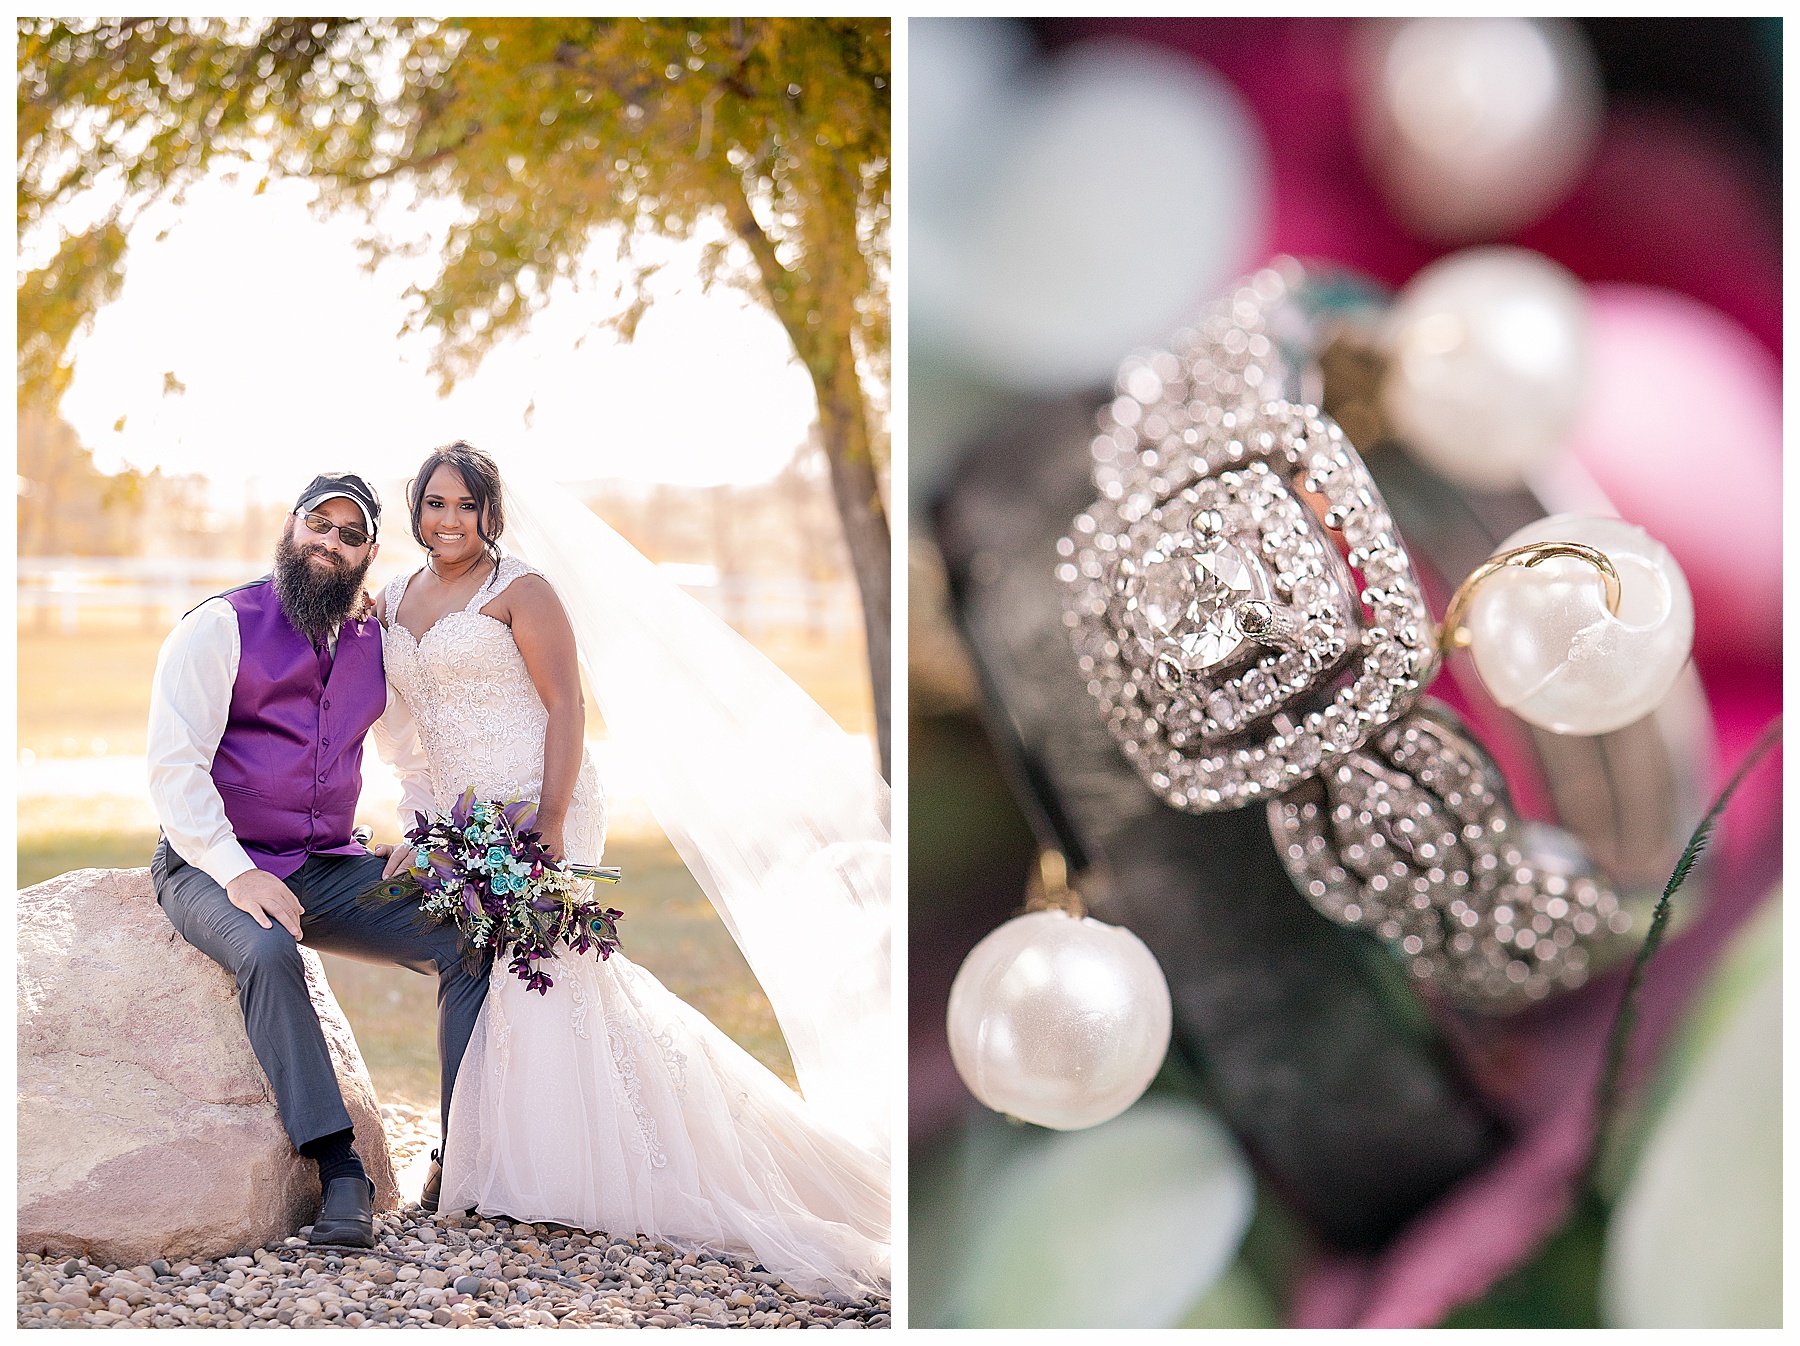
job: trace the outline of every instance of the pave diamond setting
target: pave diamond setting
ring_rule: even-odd
[[[1512,1010],[1584,984],[1595,959],[1632,930],[1632,917],[1567,832],[1517,816],[1497,767],[1445,708],[1428,701],[1312,782],[1267,806],[1277,850],[1297,887],[1320,912],[1342,925],[1369,931],[1389,945],[1413,976],[1464,1004],[1487,1010]]]
[[[1060,542],[1058,575],[1070,588],[1065,616],[1087,684],[1125,752],[1161,798],[1190,812],[1234,807],[1276,796],[1349,753],[1408,709],[1436,667],[1432,621],[1420,586],[1373,480],[1339,427],[1311,406],[1266,398],[1280,386],[1282,363],[1269,327],[1289,281],[1271,269],[1219,303],[1197,329],[1179,334],[1171,350],[1139,353],[1121,367],[1115,398],[1100,414],[1092,449],[1098,497]]]

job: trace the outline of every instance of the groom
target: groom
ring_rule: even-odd
[[[153,686],[148,743],[151,795],[164,832],[150,867],[158,902],[179,933],[234,975],[250,1041],[274,1091],[283,1126],[298,1150],[318,1162],[323,1199],[311,1242],[373,1247],[372,1186],[352,1145],[353,1129],[307,988],[298,944],[371,963],[402,966],[438,978],[442,1120],[447,1124],[452,1084],[487,989],[485,969],[473,975],[463,967],[454,927],[419,928],[410,902],[365,908],[356,899],[380,879],[389,846],[369,851],[352,836],[364,737],[387,706],[379,629],[362,583],[377,550],[380,505],[372,488],[353,474],[325,474],[302,491],[278,541],[273,574],[203,602],[184,617],[162,646]],[[439,1170],[434,1163],[424,1197],[435,1208]]]

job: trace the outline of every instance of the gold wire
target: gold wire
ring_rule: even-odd
[[[1061,910],[1077,920],[1086,916],[1086,908],[1078,892],[1068,882],[1067,862],[1061,851],[1046,849],[1040,853],[1037,881],[1029,887],[1026,906],[1028,911]]]
[[[1596,570],[1602,583],[1606,605],[1611,615],[1618,616],[1622,596],[1621,581],[1613,563],[1604,553],[1583,544],[1568,542],[1543,542],[1495,554],[1473,570],[1457,588],[1447,607],[1438,642],[1440,652],[1446,655],[1469,646],[1471,634],[1462,622],[1466,609],[1479,585],[1505,567],[1534,567],[1549,559],[1564,557],[1583,560]]]

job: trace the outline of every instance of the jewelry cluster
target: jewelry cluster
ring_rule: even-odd
[[[1163,351],[1138,352],[1125,362],[1090,443],[1097,496],[1056,547],[1074,658],[1109,729],[1148,786],[1170,807],[1197,813],[1263,803],[1280,858],[1299,891],[1328,919],[1379,937],[1420,985],[1466,1010],[1505,1012],[1583,984],[1608,944],[1632,931],[1631,915],[1571,832],[1519,816],[1495,762],[1449,709],[1422,695],[1447,655],[1466,648],[1493,702],[1556,736],[1609,734],[1655,711],[1688,662],[1693,606],[1679,568],[1660,544],[1621,520],[1557,514],[1519,529],[1457,589],[1440,628],[1376,482],[1339,425],[1300,395],[1306,343],[1292,330],[1301,269],[1286,260],[1249,278]],[[986,937],[960,970],[950,1000],[951,1053],[971,1090],[991,1107],[1055,1128],[1091,1126],[1128,1108],[1154,1075],[1170,1036],[1169,988],[1147,947],[1130,932],[1084,917],[1078,903],[1018,918]],[[1416,367],[1401,369],[1397,424],[1454,422]],[[1441,288],[1452,258],[1422,282]],[[1417,293],[1394,306],[1403,317],[1420,305]]]
[[[1630,932],[1632,922],[1613,891],[1551,830],[1518,817],[1494,763],[1442,707],[1427,707],[1397,724],[1304,787],[1268,805],[1271,832],[1292,878],[1315,907],[1340,924],[1373,932],[1401,956],[1410,974],[1464,1003],[1492,1008],[1522,1004],[1581,985],[1589,973],[1593,941]]]

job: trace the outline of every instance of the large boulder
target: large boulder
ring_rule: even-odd
[[[178,936],[155,902],[148,870],[77,870],[21,891],[18,904],[18,1249],[56,1255],[79,1254],[127,1266],[163,1257],[220,1256],[289,1236],[316,1216],[320,1195],[315,1164],[296,1153],[280,1123],[272,1092],[248,1042],[233,977]],[[354,1126],[358,1153],[377,1188],[378,1210],[397,1205],[395,1176],[372,1084],[354,1038],[314,953],[302,948],[308,982]]]

